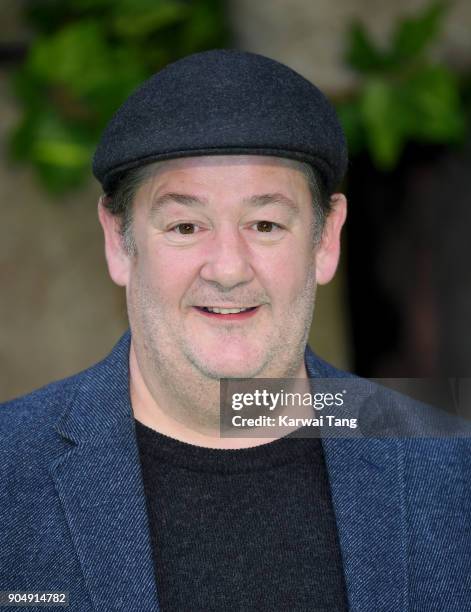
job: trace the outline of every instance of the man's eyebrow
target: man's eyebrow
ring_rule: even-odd
[[[284,195],[280,193],[267,193],[265,194],[255,195],[245,199],[244,203],[257,208],[272,204],[278,204],[288,208],[295,214],[299,214],[300,209],[297,203],[291,199]]]
[[[153,201],[149,213],[149,217],[153,218],[159,214],[167,205],[174,203],[190,207],[204,207],[207,203],[207,199],[185,194],[169,192],[160,196]],[[294,214],[299,214],[300,210],[298,204],[286,196],[280,193],[267,193],[254,195],[244,199],[242,203],[256,208],[260,208],[272,204],[277,204],[286,207]]]
[[[172,203],[175,203],[191,207],[202,206],[207,205],[207,200],[199,197],[171,192],[169,192],[160,196],[153,201],[150,208],[149,215],[152,218],[156,216],[168,205]]]

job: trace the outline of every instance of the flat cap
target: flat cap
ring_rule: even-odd
[[[235,50],[212,50],[187,56],[167,66],[143,83],[120,107],[105,128],[93,159],[93,171],[106,193],[110,192],[124,171],[155,161],[202,155],[255,154],[285,157],[309,163],[319,171],[330,193],[343,179],[347,164],[347,150],[345,138],[333,106],[316,86],[288,67],[272,59],[256,54]]]

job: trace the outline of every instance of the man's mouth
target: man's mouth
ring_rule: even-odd
[[[260,306],[246,307],[227,307],[195,306],[194,308],[203,315],[213,319],[228,320],[243,320],[251,317],[257,312]]]

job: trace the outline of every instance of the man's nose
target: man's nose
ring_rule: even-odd
[[[206,260],[200,271],[200,276],[205,280],[209,282],[215,282],[224,287],[229,288],[233,287],[241,283],[249,283],[254,277],[254,272],[251,263],[251,256],[250,249],[245,240],[240,229],[235,227],[225,227],[216,231],[209,242],[205,253]]]

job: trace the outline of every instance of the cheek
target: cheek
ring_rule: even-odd
[[[294,302],[302,295],[306,288],[306,286],[311,284],[315,277],[314,255],[311,256],[309,251],[290,248],[272,257],[266,257],[261,260],[258,268],[260,281],[269,292],[274,304],[281,303],[289,304]]]
[[[137,263],[137,277],[148,289],[159,302],[168,302],[173,303],[181,300],[193,277],[194,265],[194,260],[188,252],[178,252],[160,247],[152,250],[148,249],[143,253],[139,253]]]

